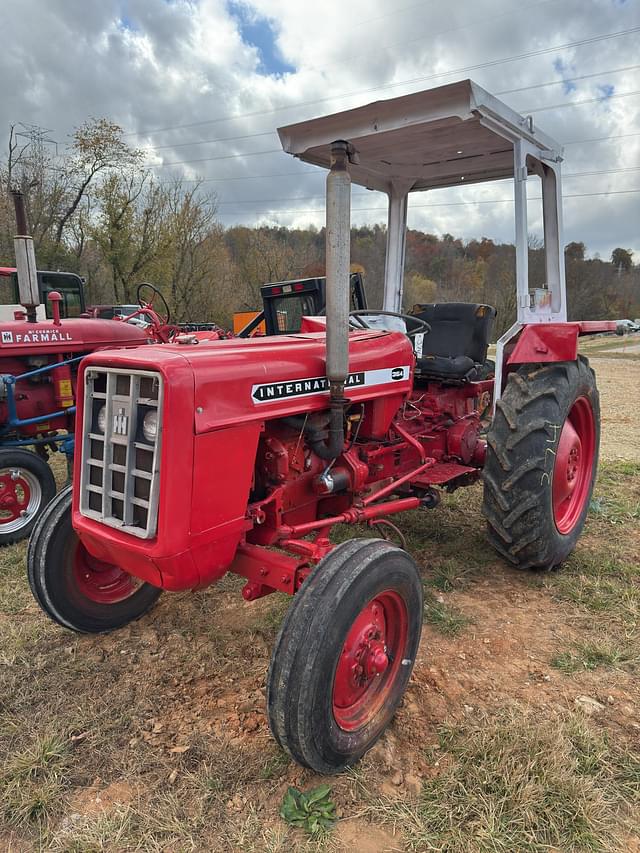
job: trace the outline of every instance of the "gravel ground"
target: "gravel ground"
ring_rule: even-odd
[[[589,354],[592,366],[595,370],[600,394],[602,422],[601,455],[602,459],[615,460],[623,459],[640,462],[640,360],[600,357],[594,354]]]

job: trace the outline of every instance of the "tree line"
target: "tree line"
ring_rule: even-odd
[[[64,153],[56,155],[39,134],[10,129],[7,149],[0,165],[0,265],[13,265],[13,236],[15,225],[8,190],[17,186],[24,194],[39,267],[77,272],[86,279],[87,304],[126,304],[134,302],[137,284],[150,281],[164,293],[177,322],[213,320],[229,328],[234,312],[259,308],[261,283],[324,274],[324,228],[291,229],[282,227],[223,227],[217,217],[217,197],[202,183],[157,179],[143,163],[143,153],[127,144],[120,127],[106,119],[91,119],[77,129]],[[420,302],[463,301],[492,303],[498,310],[497,334],[510,326],[515,317],[515,247],[487,239],[463,241],[449,234],[438,236],[411,229],[407,234],[405,274],[405,310]],[[640,317],[640,270],[629,251],[618,246],[608,260],[586,258],[586,245],[575,241],[565,248],[569,318]],[[383,225],[352,228],[351,241],[352,261],[364,269],[369,305],[378,308],[382,302],[386,232]],[[541,287],[544,282],[544,250],[538,239],[529,238],[530,287]]]

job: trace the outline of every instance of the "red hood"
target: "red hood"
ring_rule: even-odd
[[[88,352],[98,349],[112,347],[135,346],[146,343],[149,339],[147,333],[141,328],[121,321],[84,318],[63,319],[58,326],[52,320],[30,323],[23,320],[0,322],[0,358],[4,355],[21,355],[24,351],[31,355],[55,352]]]

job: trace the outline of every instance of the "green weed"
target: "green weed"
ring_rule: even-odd
[[[322,785],[307,792],[302,792],[293,787],[289,787],[282,804],[280,814],[285,821],[294,827],[303,829],[311,835],[319,834],[331,828],[336,820],[336,808],[334,803],[329,797],[331,790],[330,785]]]

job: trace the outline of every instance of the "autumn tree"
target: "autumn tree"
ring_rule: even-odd
[[[571,242],[565,246],[565,257],[566,261],[584,261],[585,257],[586,247],[583,242]]]
[[[92,118],[74,131],[70,157],[67,161],[67,190],[61,202],[55,231],[54,242],[58,245],[62,239],[65,227],[77,210],[89,187],[98,176],[107,172],[121,175],[129,173],[141,164],[143,153],[127,145],[122,138],[122,129],[116,124],[104,118]]]
[[[611,257],[611,261],[616,270],[623,272],[628,272],[632,269],[633,263],[632,258],[633,252],[620,248],[615,248],[612,252]]]
[[[199,185],[185,191],[181,181],[176,181],[166,191],[166,210],[164,230],[164,245],[161,255],[162,270],[158,270],[158,278],[167,284],[167,296],[172,305],[176,321],[191,322],[204,319],[226,320],[228,324],[232,313],[229,309],[229,297],[235,292],[236,278],[224,240],[222,226],[216,221],[217,199],[214,193],[203,194]]]
[[[253,228],[239,226],[229,230],[227,238],[232,258],[238,272],[238,310],[247,310],[258,309],[261,303],[260,286],[265,283],[284,280],[297,274],[293,251],[286,238],[286,229],[268,228],[263,227]]]
[[[59,156],[54,148],[42,141],[42,134],[36,130],[18,139],[15,127],[10,128],[7,161],[0,175],[0,182],[8,189],[10,184],[20,189],[25,197],[30,228],[40,266],[78,269],[91,214],[91,199],[88,192],[97,190],[101,179],[115,173],[121,176],[130,174],[140,169],[142,154],[123,141],[121,128],[108,119],[90,119],[74,131],[70,147]],[[0,208],[0,245],[4,252],[8,236],[13,230],[12,218],[7,208],[3,192],[3,204]]]
[[[405,275],[403,301],[405,311],[411,311],[414,305],[419,304],[427,304],[437,301],[437,284],[432,280],[416,272],[411,272]]]

